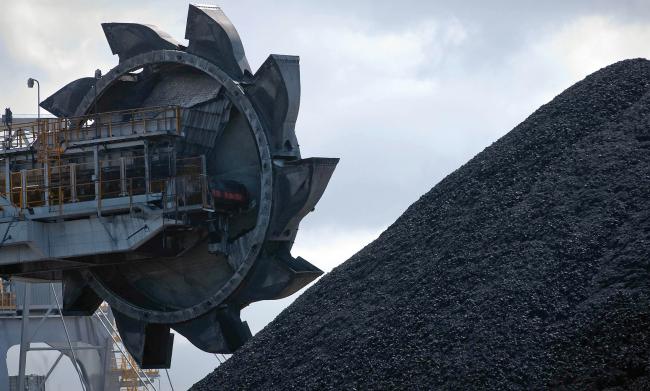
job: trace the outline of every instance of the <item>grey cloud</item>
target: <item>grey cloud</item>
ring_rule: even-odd
[[[588,16],[599,16],[611,21],[611,29],[621,32],[624,41],[635,42],[640,48],[650,37],[644,30],[650,27],[650,9],[645,1],[461,1],[310,1],[225,1],[219,2],[240,32],[252,69],[256,69],[271,52],[301,55],[302,100],[297,132],[305,156],[338,156],[343,158],[316,212],[305,219],[298,237],[314,237],[325,227],[353,236],[364,230],[374,232],[391,223],[404,209],[445,176],[525,118],[533,110],[606,61],[617,61],[619,56],[644,56],[648,53],[635,47],[615,52],[604,46],[603,51],[611,56],[566,65],[571,59],[563,50],[579,49],[580,41],[568,39],[575,32],[568,28]],[[33,112],[35,95],[23,85],[27,76],[41,77],[45,93],[53,92],[68,81],[91,73],[98,65],[106,70],[118,60],[111,55],[98,23],[102,21],[122,21],[153,22],[182,41],[187,3],[183,1],[140,1],[136,6],[127,1],[103,1],[88,3],[39,2],[32,17],[40,20],[54,17],[48,12],[54,7],[65,7],[57,16],[57,42],[44,35],[21,34],[13,19],[0,18],[0,73],[4,87],[0,90],[0,105],[13,106],[15,112]],[[246,312],[258,329],[279,312],[286,301],[253,308]],[[59,69],[42,61],[57,53],[65,49],[70,66]],[[47,40],[39,57],[25,55],[19,49],[35,40]],[[179,362],[180,367],[193,356],[186,352]],[[78,35],[88,51],[79,50]],[[631,25],[640,26],[637,30],[622,31]],[[325,235],[321,241],[327,243],[334,239]],[[83,18],[93,23],[74,23]],[[562,41],[571,46],[557,48]]]

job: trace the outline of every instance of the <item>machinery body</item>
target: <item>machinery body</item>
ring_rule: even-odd
[[[0,274],[63,281],[63,312],[72,315],[91,315],[103,300],[111,305],[124,345],[143,368],[169,367],[173,340],[172,327],[201,349],[216,353],[231,353],[251,337],[249,329],[239,318],[240,309],[253,302],[281,298],[292,294],[322,274],[318,268],[289,254],[301,219],[314,208],[323,193],[339,159],[301,158],[295,130],[300,98],[299,58],[272,54],[254,75],[250,71],[238,33],[218,7],[190,5],[186,30],[187,48],[154,26],[129,23],[111,23],[102,25],[113,53],[119,55],[119,64],[101,78],[83,78],[70,83],[40,104],[59,118],[28,124],[6,124],[0,154],[4,164],[4,182],[0,182]]]

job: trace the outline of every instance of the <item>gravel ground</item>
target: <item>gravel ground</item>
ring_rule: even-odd
[[[620,62],[602,69],[571,87],[426,193],[375,241],[316,283],[222,366],[194,386],[194,390],[250,390],[487,389],[491,390],[550,389],[650,389],[650,61],[638,59]]]

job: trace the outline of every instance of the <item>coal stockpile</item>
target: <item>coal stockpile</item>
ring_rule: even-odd
[[[641,59],[622,61],[594,73],[543,106],[513,130],[443,180],[411,206],[379,238],[315,284],[227,362],[194,386],[195,390],[489,389],[494,390],[545,389],[650,389],[650,61]]]

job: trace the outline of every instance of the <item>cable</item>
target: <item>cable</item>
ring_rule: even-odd
[[[169,369],[165,369],[165,372],[169,382],[171,389],[171,391],[174,391],[174,388],[171,380],[170,377],[168,370]]]
[[[220,365],[224,364],[228,359],[225,354],[221,354],[221,358],[218,353],[214,353],[215,358],[216,358]]]
[[[73,348],[65,321],[63,316],[61,307],[59,303],[58,296],[56,293],[53,283],[49,283],[56,302],[57,308],[59,311],[60,318],[64,329],[67,341],[69,345],[73,361],[73,365],[79,377],[83,390],[86,391],[86,385],[84,381],[82,373],[79,367],[79,363],[77,361],[75,352]]]

